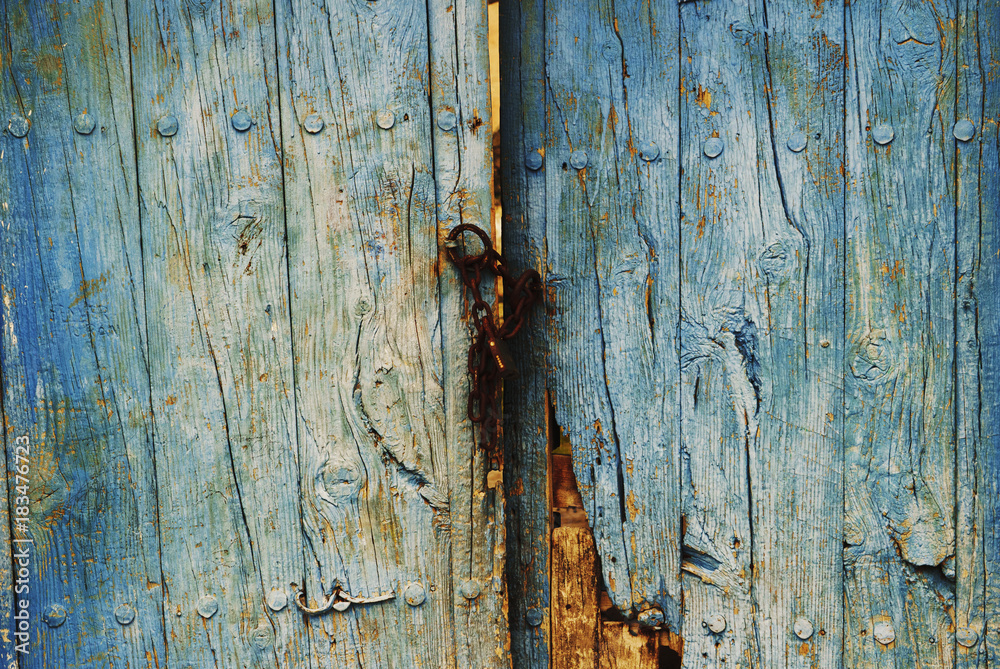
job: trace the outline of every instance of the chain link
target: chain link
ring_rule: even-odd
[[[491,469],[499,469],[502,459],[499,443],[500,415],[498,401],[502,381],[518,373],[504,342],[514,336],[524,325],[531,307],[542,300],[541,278],[537,271],[529,269],[516,278],[512,276],[503,257],[494,249],[489,235],[479,227],[471,224],[462,224],[454,228],[446,238],[445,245],[450,258],[459,270],[462,280],[472,299],[470,313],[477,332],[468,353],[468,369],[471,379],[467,410],[469,419],[480,426],[480,444],[488,456]],[[493,309],[481,294],[481,284],[487,271],[503,281],[505,316],[502,324],[498,326]],[[471,232],[478,236],[483,246],[482,253],[475,255],[459,255],[459,239],[464,232]]]

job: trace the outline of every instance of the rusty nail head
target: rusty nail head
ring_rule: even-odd
[[[658,607],[653,606],[640,612],[637,617],[637,621],[643,626],[653,628],[661,626],[664,621],[664,615],[662,610]]]
[[[726,628],[727,624],[725,618],[720,614],[716,613],[709,616],[705,619],[704,624],[711,632],[717,634],[723,632]]]
[[[270,609],[274,611],[279,611],[283,609],[287,606],[288,600],[287,594],[283,590],[275,588],[268,595],[267,600],[267,604]]]
[[[178,119],[171,114],[168,114],[159,119],[157,123],[157,129],[160,135],[164,137],[170,137],[175,135],[178,130]]]
[[[65,622],[67,615],[66,608],[60,604],[52,604],[47,607],[43,615],[43,619],[49,627],[54,628],[61,626]]]
[[[96,126],[96,122],[93,116],[87,113],[83,112],[75,117],[73,124],[75,131],[82,135],[87,135],[91,134]]]
[[[799,618],[793,622],[793,630],[797,637],[803,640],[809,639],[813,635],[814,629],[812,624],[807,618]]]
[[[251,126],[253,122],[250,116],[246,111],[241,109],[239,110],[232,116],[231,121],[232,127],[239,132],[247,131]]]
[[[970,648],[976,645],[979,640],[979,634],[965,625],[956,630],[956,640],[962,647]]]
[[[28,132],[30,124],[27,119],[19,114],[14,113],[10,117],[8,125],[8,130],[13,137],[20,138],[25,137]]]
[[[704,153],[708,158],[713,159],[719,156],[724,150],[725,145],[723,139],[716,137],[712,137],[707,140],[704,145],[703,150]]]
[[[874,625],[873,635],[878,642],[883,645],[890,645],[895,639],[895,632],[891,621],[880,621]]]
[[[806,147],[807,143],[807,138],[805,134],[801,132],[795,132],[788,138],[786,145],[789,150],[796,153],[803,151]]]
[[[197,605],[197,611],[203,618],[208,619],[212,617],[217,612],[219,607],[218,601],[213,595],[205,595],[198,600]]]
[[[314,113],[309,115],[304,119],[303,126],[308,133],[313,134],[319,133],[325,126],[325,122],[319,114]]]
[[[393,112],[389,110],[382,110],[378,112],[376,119],[377,125],[381,128],[387,130],[393,127],[395,120],[395,116]]]
[[[474,600],[480,595],[481,591],[479,583],[475,580],[469,579],[462,584],[460,591],[463,597],[468,600]]]
[[[543,618],[542,612],[537,608],[529,608],[525,614],[525,619],[528,625],[532,627],[537,627],[541,625]]]
[[[114,614],[117,621],[123,625],[129,625],[135,618],[136,612],[128,603],[122,603],[115,609]]]
[[[410,583],[404,588],[403,593],[404,598],[408,605],[416,607],[420,605],[426,600],[426,592],[422,584],[418,583]]]
[[[965,142],[970,141],[975,134],[976,128],[970,121],[962,119],[956,123],[953,129],[953,133],[956,139]]]
[[[891,142],[894,138],[894,130],[891,124],[880,124],[872,129],[871,134],[874,141],[880,145],[885,145]]]
[[[573,168],[580,170],[586,167],[589,161],[588,154],[582,150],[576,150],[571,153],[570,158],[570,163]]]
[[[455,128],[457,123],[457,117],[452,111],[444,110],[439,113],[437,119],[438,126],[443,130],[449,131]]]
[[[525,159],[525,165],[529,170],[536,171],[542,167],[544,160],[540,151],[536,149],[528,153]]]

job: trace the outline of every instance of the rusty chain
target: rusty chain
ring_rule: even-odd
[[[515,278],[510,272],[503,257],[494,249],[489,235],[479,227],[471,224],[462,224],[453,228],[446,239],[445,244],[449,257],[459,270],[462,281],[472,298],[470,312],[477,332],[468,353],[468,369],[470,376],[470,391],[467,409],[469,419],[480,426],[480,444],[489,458],[490,469],[499,469],[502,459],[499,443],[500,411],[498,400],[502,381],[518,373],[504,342],[514,336],[525,324],[530,307],[542,300],[542,288],[540,274],[531,268]],[[493,309],[483,298],[480,287],[486,271],[502,279],[505,312],[503,322],[498,327]],[[459,255],[459,238],[466,232],[475,233],[484,247],[482,253],[471,255]]]

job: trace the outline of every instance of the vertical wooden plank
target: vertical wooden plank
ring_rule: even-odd
[[[434,62],[439,89],[432,87],[428,6],[401,1],[328,3],[324,6],[288,0],[278,3],[279,48],[292,299],[292,320],[302,465],[304,529],[309,543],[307,593],[314,604],[339,587],[358,597],[394,593],[392,601],[358,606],[311,621],[311,650],[316,666],[456,666],[456,642],[465,653],[486,652],[478,661],[493,666],[506,634],[490,627],[497,623],[498,540],[503,538],[496,491],[483,489],[482,462],[475,461],[461,393],[466,381],[456,366],[470,343],[458,318],[462,297],[459,280],[443,253],[439,214],[489,216],[488,172],[489,110],[479,106],[486,75],[473,69],[483,56],[464,34],[454,61]],[[463,129],[442,142],[442,189],[436,187],[432,112],[428,97],[445,94],[444,76],[476,79],[447,86],[451,107]],[[453,530],[461,537],[454,560],[480,588],[481,603],[455,604],[462,594],[453,587]],[[452,20],[464,28],[482,23],[480,3],[453,8]],[[477,130],[469,125],[477,115],[488,125]],[[453,188],[457,191],[449,202],[436,199]],[[463,161],[463,177],[453,170],[459,158]],[[431,11],[447,11],[444,5],[432,4]],[[459,632],[456,611],[464,618]]]
[[[1000,90],[997,67],[1000,62],[1000,4],[995,0],[982,0],[979,4],[977,28],[980,67],[983,77],[982,125],[979,130],[980,154],[977,207],[979,214],[980,264],[975,281],[978,316],[981,380],[980,391],[979,436],[982,447],[978,452],[977,477],[981,484],[976,498],[984,516],[981,524],[984,566],[984,622],[982,635],[986,646],[986,667],[1000,666],[1000,532]]]
[[[954,665],[953,584],[944,576],[955,547],[954,523],[955,431],[954,347],[955,343],[955,195],[953,188],[955,81],[955,4],[951,2],[850,2],[847,12],[848,73],[846,230],[845,481],[845,665],[860,667],[950,667]]]
[[[680,626],[680,519],[677,325],[679,320],[677,275],[677,157],[672,144],[677,135],[677,15],[673,6],[595,1],[589,4],[549,2],[546,7],[546,72],[550,133],[546,146],[547,248],[551,358],[557,371],[555,399],[557,420],[573,442],[577,477],[597,543],[608,592],[618,608],[653,625]]]
[[[546,307],[539,305],[521,334],[511,342],[511,354],[518,360],[519,376],[504,383],[505,484],[507,499],[507,580],[512,666],[528,669],[548,669],[550,664],[549,607],[550,546],[551,522],[548,477],[548,453],[551,438],[550,407],[547,366]],[[504,254],[513,268],[533,268],[545,276],[545,232],[546,168],[544,157],[547,136],[546,113],[544,6],[542,0],[500,3],[501,131],[501,186]]]
[[[807,241],[800,226],[809,225],[796,210],[794,220],[783,210],[766,89],[768,78],[765,45],[766,16],[763,2],[728,2],[694,2],[681,6],[681,157],[681,277],[682,451],[684,459],[685,535],[684,666],[741,667],[770,666],[771,640],[760,635],[765,622],[757,605],[754,578],[765,564],[785,500],[776,497],[783,482],[772,478],[766,458],[774,451],[817,450],[803,437],[816,420],[801,404],[788,401],[794,393],[808,392],[809,378],[789,376],[787,365],[803,360],[807,334],[799,296],[806,290]],[[772,592],[763,591],[769,613],[784,618]],[[775,656],[785,660],[785,630],[780,630]],[[810,464],[788,462],[813,478]],[[793,548],[786,543],[783,558],[794,560]]]
[[[16,535],[31,540],[26,591],[17,596],[29,600],[31,652],[17,657],[20,667],[80,666],[151,667],[165,660],[153,456],[150,427],[142,264],[140,251],[125,3],[89,1],[73,3],[4,2],[0,96],[5,128],[0,155],[0,292],[2,296],[2,360],[4,425],[8,469],[18,465],[12,443],[27,438],[27,491],[12,482],[10,503],[20,507],[19,497],[28,497],[27,531]]]
[[[150,365],[165,586],[166,635],[171,663],[249,667],[305,665],[307,651],[303,627],[290,599],[303,576],[289,317],[274,25],[271,2],[263,0],[222,3],[146,0],[129,3],[137,125],[136,135],[149,327]],[[289,600],[278,612],[264,604],[273,589]]]
[[[749,158],[733,187],[750,190],[746,172],[756,166],[761,197],[781,204],[781,210],[766,206],[762,241],[747,250],[766,302],[757,335],[767,346],[760,346],[759,373],[770,392],[762,393],[758,410],[759,438],[751,455],[754,618],[763,667],[839,667],[843,627],[843,513],[843,393],[841,379],[844,362],[844,188],[844,9],[842,3],[820,3],[806,7],[799,1],[766,0],[754,24],[755,36],[727,37],[748,43],[753,63],[754,86],[766,91],[766,110],[757,105],[752,114],[765,122],[766,135],[759,130],[756,160]],[[735,140],[741,145],[751,137],[744,131]],[[719,107],[722,116],[735,113]]]
[[[558,527],[552,531],[552,579],[551,583],[552,601],[552,669],[598,669],[599,628],[600,624],[599,607],[599,592],[597,584],[597,555],[593,535],[589,529],[577,527]]]
[[[996,623],[1000,599],[1000,532],[996,529],[1000,514],[1000,447],[997,428],[1000,369],[1000,313],[997,296],[1000,292],[1000,228],[996,211],[1000,197],[997,121],[1000,114],[1000,99],[996,83],[996,64],[1000,59],[1000,2],[959,0],[957,24],[957,105],[952,133],[956,143],[956,223],[957,245],[956,369],[957,419],[956,558],[948,577],[955,579],[956,667],[981,668],[1000,663],[1000,623]]]
[[[600,626],[600,669],[659,669],[657,650],[656,633],[633,633],[629,628],[628,624],[617,622],[602,622]]]
[[[489,70],[489,28],[486,0],[430,0],[428,7],[433,161],[436,192],[441,300],[442,385],[444,389],[451,519],[451,591],[454,604],[455,663],[459,666],[499,667],[507,664],[508,640],[504,598],[505,540],[503,481],[494,473],[490,479],[488,457],[478,446],[478,436],[467,418],[468,384],[468,345],[472,335],[467,316],[468,300],[442,244],[445,237],[457,225],[470,222],[490,231],[492,220],[493,186],[493,125]]]

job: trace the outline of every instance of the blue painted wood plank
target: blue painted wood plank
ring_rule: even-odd
[[[758,412],[760,432],[751,459],[754,624],[763,667],[838,667],[842,665],[843,605],[843,473],[844,263],[844,5],[825,2],[807,9],[798,1],[767,0],[751,34],[732,36],[749,47],[753,66],[743,79],[765,93],[766,109],[756,103],[757,162],[747,162],[738,178],[740,190],[754,190],[747,180],[755,165],[765,208],[764,235],[748,253],[760,279],[755,288],[765,296],[764,321],[758,329],[761,400]],[[744,131],[737,137],[739,145],[752,138]],[[720,104],[720,115],[733,115]]]
[[[519,376],[504,383],[505,482],[507,494],[507,582],[512,666],[530,669],[548,669],[550,662],[550,542],[552,523],[549,502],[548,461],[554,423],[550,423],[550,391],[546,361],[548,350],[546,307],[539,304],[524,331],[511,342],[511,351],[518,363]],[[545,184],[546,88],[544,82],[544,2],[529,2],[505,2],[500,6],[501,129],[501,170],[502,222],[504,253],[513,269],[533,268],[545,275]]]
[[[424,5],[392,0],[375,3],[336,3],[321,7],[297,0],[277,3],[286,198],[287,202],[296,393],[303,481],[303,523],[308,545],[308,597],[314,604],[338,586],[355,595],[395,594],[391,601],[353,608],[311,622],[311,652],[316,666],[458,666],[459,654],[484,667],[502,663],[507,635],[498,618],[502,515],[496,491],[484,487],[483,462],[475,456],[461,392],[467,386],[461,370],[470,339],[459,318],[462,295],[457,276],[441,251],[448,216],[461,216],[488,226],[491,168],[485,44],[474,44],[486,18],[481,2]],[[480,596],[467,601],[456,586],[465,575],[479,587]],[[453,130],[437,123],[442,110],[455,114]],[[422,603],[411,598],[417,588],[425,594]],[[453,54],[441,51],[450,41]]]
[[[677,332],[679,312],[676,242],[678,236],[676,139],[678,135],[677,97],[678,83],[677,13],[672,6],[643,6],[595,1],[583,7],[576,3],[547,3],[545,21],[547,103],[546,162],[546,276],[550,313],[550,360],[555,371],[555,417],[572,442],[576,474],[601,558],[605,584],[615,605],[630,618],[641,614],[650,622],[680,629],[680,487]]]
[[[28,580],[30,593],[17,595],[30,601],[30,653],[17,658],[20,667],[152,667],[166,661],[161,604],[162,595],[145,336],[144,281],[139,236],[126,13],[125,2],[87,0],[71,3],[4,2],[0,94],[5,131],[0,145],[0,294],[3,306],[0,362],[8,469],[16,466],[14,439],[28,437],[29,529],[17,537],[33,539]]]
[[[957,191],[956,252],[957,307],[956,312],[957,473],[956,556],[951,568],[955,583],[955,665],[964,668],[985,668],[1000,663],[1000,554],[1000,442],[995,417],[1000,414],[1000,275],[1000,216],[1000,160],[998,152],[997,118],[1000,113],[1000,95],[993,71],[1000,56],[1000,3],[962,1],[958,3],[957,30],[957,101],[953,129]]]
[[[492,228],[493,178],[493,123],[490,90],[488,13],[485,0],[432,0],[427,3],[433,155],[441,294],[440,301],[442,372],[448,465],[451,554],[451,594],[454,610],[454,661],[458,667],[497,667],[510,666],[506,592],[503,588],[507,546],[502,470],[491,474],[488,455],[482,451],[467,415],[468,392],[469,299],[443,245],[443,239],[454,226],[470,221],[488,231]],[[471,599],[465,595],[479,590],[479,595]],[[484,283],[483,290],[491,290],[491,283]]]
[[[845,593],[844,663],[860,667],[954,667],[954,586],[946,574],[955,550],[955,245],[954,140],[952,134],[955,110],[955,2],[914,2],[904,7],[895,2],[853,2],[847,8],[846,35],[848,54],[846,136],[847,158],[846,226],[845,487],[844,541]]]
[[[308,633],[291,599],[304,578],[288,288],[274,15],[270,1],[200,2],[146,0],[129,2],[129,29],[132,42],[139,189],[141,209],[159,510],[165,587],[163,606],[171,665],[263,667],[308,666]],[[283,608],[264,604],[272,593],[288,602]]]

